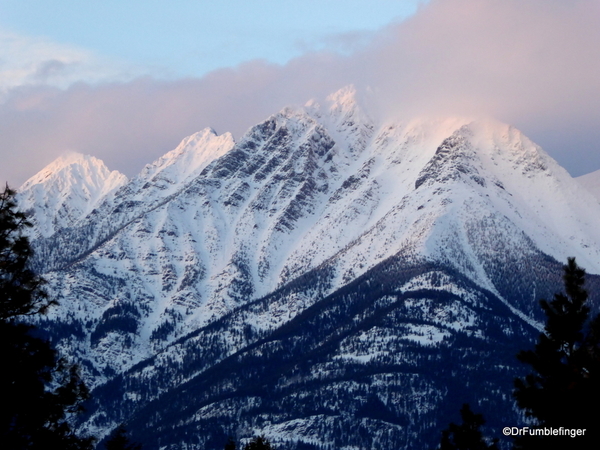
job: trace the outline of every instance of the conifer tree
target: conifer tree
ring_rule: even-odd
[[[254,437],[244,448],[244,450],[274,450],[269,441],[263,436],[257,436],[259,437]]]
[[[23,233],[26,228],[32,226],[24,214],[16,209],[15,192],[6,186],[4,191],[0,194],[0,320],[7,320],[18,316],[31,315],[45,312],[49,306],[57,303],[49,300],[42,288],[44,281],[27,267],[28,261],[32,253],[28,239]]]
[[[586,429],[584,436],[539,436],[523,435],[516,440],[516,449],[560,448],[599,449],[600,445],[597,407],[600,403],[600,316],[589,320],[588,294],[584,287],[585,271],[577,265],[574,258],[569,258],[564,270],[565,294],[556,294],[551,302],[542,299],[540,303],[547,317],[545,329],[533,350],[519,352],[518,359],[532,367],[533,371],[524,378],[516,378],[514,396],[518,405],[527,415],[535,420],[538,428]]]
[[[480,428],[485,422],[483,415],[472,412],[468,404],[464,404],[460,411],[462,420],[462,424],[459,425],[451,423],[447,429],[443,431],[439,450],[498,450],[497,444],[497,440],[488,445],[481,432]]]
[[[590,319],[590,309],[587,304],[588,292],[584,289],[585,271],[577,265],[574,258],[569,258],[563,276],[565,293],[556,294],[552,301],[541,300],[540,304],[547,317],[545,328],[533,350],[522,351],[516,356],[519,360],[531,366],[532,372],[525,377],[516,379],[514,395],[518,406],[536,423],[531,429],[541,429],[544,433],[536,431],[524,433],[515,439],[515,448],[520,450],[577,448],[582,449],[600,449],[599,416],[596,411],[596,405],[600,404],[600,314]],[[478,430],[483,421],[482,416],[470,412],[466,404],[461,411],[464,423],[460,426],[452,424],[443,432],[440,450],[453,450],[477,448],[467,442],[475,442],[482,437]],[[583,430],[581,435],[573,434],[572,430]],[[552,434],[551,429],[557,430],[557,434]]]
[[[105,444],[106,450],[141,450],[142,447],[141,444],[135,443],[131,443],[128,437],[124,425],[121,425],[114,430],[109,439]]]
[[[32,253],[28,240],[23,234],[23,229],[29,225],[24,214],[16,210],[15,192],[7,187],[0,195],[0,355],[3,365],[0,371],[0,388],[2,395],[0,406],[0,442],[3,449],[17,450],[24,449],[36,450],[41,449],[86,450],[91,449],[93,439],[77,437],[70,427],[67,418],[81,409],[81,403],[89,393],[80,378],[76,366],[70,366],[60,359],[47,342],[33,335],[34,327],[17,321],[24,316],[42,313],[54,302],[49,300],[42,289],[43,280],[28,269],[28,260]]]
[[[236,444],[234,440],[230,437],[224,448],[224,450],[236,450]]]

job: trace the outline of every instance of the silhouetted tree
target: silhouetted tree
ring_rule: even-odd
[[[483,437],[480,428],[485,422],[483,415],[473,413],[468,404],[464,404],[460,411],[462,420],[462,424],[459,425],[451,423],[447,429],[443,431],[439,450],[497,450],[497,440],[494,440],[492,444],[488,444]]]
[[[587,303],[588,294],[584,287],[585,271],[577,265],[574,258],[569,258],[564,270],[565,294],[556,294],[551,302],[541,299],[540,304],[547,317],[546,329],[541,334],[534,350],[519,352],[518,359],[532,367],[533,371],[524,378],[516,378],[514,396],[519,407],[525,410],[526,415],[535,419],[539,428],[552,428],[586,429],[585,435],[572,438],[568,436],[535,436],[525,435],[516,439],[516,447],[520,449],[547,448],[566,448],[571,446],[581,449],[600,449],[600,434],[597,430],[599,416],[596,409],[600,401],[600,315],[590,321]]]
[[[235,441],[230,437],[224,448],[224,450],[236,450],[237,447]]]
[[[142,446],[138,443],[131,443],[128,437],[124,425],[119,425],[111,434],[110,438],[105,444],[106,450],[141,450]]]
[[[274,450],[270,443],[266,438],[262,436],[257,436],[259,437],[254,437],[244,448],[244,450]]]
[[[540,304],[547,318],[545,329],[540,335],[534,350],[521,351],[516,357],[534,370],[524,378],[516,378],[514,394],[517,404],[535,423],[530,430],[515,438],[515,448],[520,450],[577,448],[582,449],[600,449],[600,434],[597,430],[598,416],[596,405],[600,404],[600,315],[596,315],[592,320],[589,316],[588,293],[584,288],[586,271],[576,264],[575,258],[570,258],[563,268],[565,293],[556,294],[551,302],[541,299]],[[452,425],[443,432],[441,450],[455,449],[488,448],[484,447],[474,447],[467,442],[476,442],[481,436],[478,429],[483,422],[483,416],[472,414],[466,404],[461,411],[463,426]],[[456,438],[461,435],[472,436],[466,440]],[[582,430],[579,436],[576,430]]]
[[[69,415],[77,413],[81,408],[81,403],[89,394],[80,378],[76,367],[67,365],[45,341],[33,335],[34,327],[16,321],[21,316],[43,313],[52,303],[41,288],[43,280],[27,268],[28,260],[32,253],[28,240],[23,234],[24,227],[30,226],[23,213],[16,210],[15,193],[7,187],[0,195],[0,354],[2,365],[0,372],[0,389],[2,393],[0,404],[0,442],[3,449],[44,449],[53,448],[67,450],[91,449],[93,440],[80,438],[73,433],[67,421]]]
[[[41,288],[44,282],[42,278],[37,275],[27,267],[32,251],[27,237],[23,234],[24,229],[31,226],[24,213],[17,210],[15,199],[15,192],[6,186],[4,191],[0,195],[0,320],[7,320],[19,316],[36,314],[45,312],[49,306],[57,302],[48,300],[47,295]]]

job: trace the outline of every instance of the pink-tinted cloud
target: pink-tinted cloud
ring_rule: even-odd
[[[375,75],[381,89],[389,93],[385,98],[391,101],[388,107],[403,109],[410,113],[420,110],[425,112],[436,111],[450,114],[461,112],[477,114],[486,113],[516,117],[536,115],[553,116],[558,108],[572,115],[583,110],[595,114],[600,94],[598,79],[600,67],[600,2],[593,0],[557,1],[549,0],[434,0],[411,20],[387,30],[381,37],[381,44],[371,55],[374,64],[381,66],[388,60],[389,66]]]
[[[374,74],[375,83],[384,94],[382,98],[386,111],[409,115],[421,113],[489,115],[516,125],[541,144],[575,175],[600,167],[600,82],[600,2],[593,0],[577,0],[566,2],[558,0],[434,0],[409,21],[386,30],[369,56],[374,66],[383,67],[388,60],[388,66]]]
[[[84,84],[74,85],[66,90],[38,87],[15,89],[0,109],[0,142],[3,164],[0,168],[0,177],[18,185],[66,149],[92,154],[104,160],[108,166],[133,175],[145,164],[171,149],[185,136],[210,125],[219,132],[231,131],[238,137],[249,127],[288,104],[301,104],[313,97],[319,98],[351,82],[360,89],[369,86],[375,91],[381,114],[408,117],[422,114],[492,116],[515,125],[540,143],[575,175],[600,168],[600,112],[600,26],[600,1],[591,0],[433,0],[410,19],[382,30],[369,45],[348,56],[312,52],[281,67],[256,60],[236,68],[216,71],[200,79],[160,81],[149,78],[92,87]]]

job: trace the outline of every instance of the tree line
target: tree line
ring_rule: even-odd
[[[23,323],[23,317],[42,314],[57,303],[46,295],[43,288],[44,280],[29,268],[28,262],[33,252],[24,231],[31,226],[25,214],[17,210],[14,191],[7,186],[0,195],[0,336],[3,366],[0,376],[3,400],[0,404],[0,438],[3,448],[18,450],[56,448],[68,450],[91,450],[95,443],[94,437],[80,436],[71,428],[69,419],[80,412],[89,394],[76,366],[61,358],[48,342],[37,335],[33,325]],[[598,419],[597,406],[600,402],[600,315],[591,318],[585,282],[585,272],[572,257],[564,267],[564,293],[556,294],[552,301],[541,300],[540,305],[546,316],[546,325],[534,349],[521,351],[517,358],[532,369],[529,375],[515,380],[514,399],[531,424],[530,429],[586,429],[585,435],[575,437],[525,433],[515,438],[514,449],[563,448],[573,445],[581,449],[600,448],[600,434],[595,429]],[[443,431],[439,450],[478,450],[499,448],[498,439],[485,438],[481,429],[484,423],[483,415],[474,413],[466,403],[461,410],[462,425],[452,424]],[[105,442],[106,450],[141,450],[141,445],[129,441],[125,427],[119,426]],[[254,437],[242,450],[271,450],[272,446],[265,437]],[[231,438],[225,445],[224,450],[235,450],[238,446]]]
[[[0,194],[0,339],[3,368],[0,372],[0,386],[3,393],[0,405],[0,442],[3,448],[13,450],[44,450],[50,448],[65,450],[92,450],[96,441],[94,437],[78,435],[69,425],[69,418],[83,410],[82,404],[89,396],[89,392],[80,376],[78,366],[69,363],[54,350],[49,342],[37,336],[35,326],[23,323],[23,318],[46,313],[49,307],[59,303],[49,298],[43,288],[45,281],[28,267],[28,263],[32,250],[24,231],[32,226],[25,214],[17,209],[14,191],[7,186]],[[120,425],[110,434],[104,445],[107,450],[141,450],[141,444],[130,442],[124,425]],[[242,450],[274,450],[269,442],[263,435],[251,439]],[[234,450],[238,447],[232,438],[225,445],[225,450]]]
[[[564,293],[555,294],[552,301],[540,300],[540,305],[546,316],[546,325],[533,350],[523,350],[517,356],[518,360],[531,367],[531,372],[523,378],[515,378],[513,396],[517,405],[531,422],[529,426],[514,427],[515,424],[508,424],[507,434],[516,434],[513,449],[518,450],[555,449],[573,448],[582,449],[600,449],[600,434],[598,430],[600,395],[600,314],[591,317],[587,291],[584,287],[585,279],[585,270],[578,266],[574,258],[569,258],[564,268]],[[468,404],[464,404],[460,411],[462,422],[459,426],[453,422],[443,432],[438,450],[497,450],[499,439],[486,438],[480,430],[485,421],[482,415],[474,413]]]

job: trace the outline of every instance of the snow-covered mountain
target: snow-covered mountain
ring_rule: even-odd
[[[515,373],[515,335],[526,345],[539,327],[538,298],[550,295],[560,287],[560,263],[572,256],[591,273],[600,274],[600,205],[595,197],[542,150],[513,127],[490,120],[432,119],[377,123],[358,105],[353,87],[331,95],[325,103],[285,109],[252,128],[238,141],[207,129],[190,137],[128,182],[91,157],[55,162],[20,188],[21,206],[34,214],[36,266],[48,280],[48,290],[62,302],[43,324],[81,364],[97,398],[83,427],[101,434],[124,420],[147,432],[145,444],[153,448],[222,448],[218,433],[248,435],[265,432],[276,440],[294,440],[315,447],[318,442],[349,449],[378,442],[385,448],[414,448],[430,439],[430,431],[445,425],[438,420],[464,386],[450,387],[429,372],[442,363],[464,375],[461,384],[478,381],[468,370],[470,363],[490,373],[490,380]],[[490,381],[490,392],[478,401],[489,409],[510,401],[500,391],[504,381]],[[470,359],[468,348],[481,357],[477,364]],[[150,440],[159,429],[163,445]],[[498,357],[495,347],[513,350]],[[514,414],[509,407],[496,421]],[[271,379],[265,388],[257,374]],[[361,435],[371,428],[379,430],[369,437]]]
[[[127,178],[117,171],[109,171],[103,162],[94,157],[72,152],[59,158],[24,183],[19,190],[19,203],[22,210],[29,212],[35,225],[35,233],[44,237],[50,236],[60,229],[73,226],[80,220],[88,215],[100,202],[104,201],[112,195],[116,189],[126,184]]]
[[[577,180],[587,189],[600,201],[600,170],[578,177]]]

